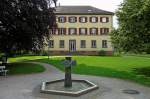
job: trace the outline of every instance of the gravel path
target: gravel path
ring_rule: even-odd
[[[74,79],[86,79],[98,85],[99,87],[99,89],[91,92],[87,94],[77,97],[62,96],[58,95],[44,94],[39,92],[39,90],[40,86],[43,81],[50,81],[58,79],[63,79],[64,77],[64,73],[55,68],[55,67],[48,64],[36,62],[32,62],[34,63],[43,65],[46,69],[46,71],[42,73],[34,74],[20,75],[16,75],[4,77],[0,76],[0,99],[150,99],[150,88],[131,82],[123,80],[113,78],[99,77],[94,76],[78,75],[74,74],[72,75]],[[121,91],[125,89],[132,89],[137,90],[141,93],[137,95],[131,95],[123,93]]]

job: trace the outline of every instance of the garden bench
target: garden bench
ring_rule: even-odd
[[[8,69],[7,71],[5,66],[0,66],[0,74],[6,76],[8,71]]]

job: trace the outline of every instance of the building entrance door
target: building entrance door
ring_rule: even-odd
[[[72,51],[76,51],[76,40],[69,40],[69,51],[74,52]]]

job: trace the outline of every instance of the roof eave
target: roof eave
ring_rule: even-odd
[[[54,14],[59,15],[114,15],[114,13],[113,12],[107,13],[57,13],[57,12]]]

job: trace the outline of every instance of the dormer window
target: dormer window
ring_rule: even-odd
[[[89,12],[93,11],[89,9],[88,12]]]
[[[89,13],[91,13],[93,11],[89,9],[88,12]]]

